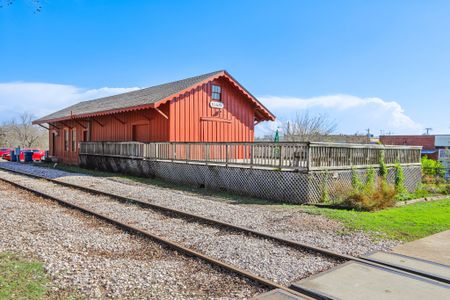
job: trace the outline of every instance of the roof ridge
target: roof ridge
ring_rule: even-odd
[[[226,70],[220,70],[212,72],[201,74],[202,75],[193,76],[182,79],[164,83],[154,85],[127,92],[112,95],[93,99],[81,101],[66,108],[68,108],[74,106],[81,103],[85,103],[105,99],[112,97],[119,96],[125,94],[131,94],[135,92],[142,91],[146,90],[174,84],[190,80],[201,77],[210,77],[214,75],[222,72],[226,72]]]
[[[157,102],[181,91],[189,87],[197,84],[221,73],[228,74],[225,70],[219,70],[217,71],[211,72],[174,81],[160,84],[127,92],[88,100],[80,101],[79,102],[33,121],[34,124],[45,123],[48,121],[59,119],[63,119],[73,115],[80,115],[93,113],[103,111],[113,110],[128,107],[133,107],[153,104]]]

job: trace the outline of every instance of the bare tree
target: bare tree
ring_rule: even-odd
[[[19,117],[18,120],[14,119],[8,122],[4,123],[0,130],[4,135],[4,142],[3,140],[5,146],[14,147],[19,146],[29,148],[34,147],[38,147],[47,148],[48,141],[47,140],[47,131],[39,127],[32,124],[33,115],[27,112],[23,112]]]
[[[7,145],[7,140],[6,133],[3,127],[0,127],[0,147]]]
[[[316,141],[321,139],[319,137],[329,135],[335,131],[337,127],[335,120],[330,120],[328,116],[324,114],[320,114],[313,116],[310,115],[307,110],[304,114],[297,114],[294,120],[283,123],[283,139],[286,141]]]

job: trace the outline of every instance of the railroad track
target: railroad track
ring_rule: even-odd
[[[344,261],[354,261],[374,266],[381,267],[392,270],[398,270],[429,278],[447,283],[449,282],[442,278],[415,270],[390,265],[386,263],[373,262],[368,259],[337,253],[329,250],[298,242],[240,226],[185,212],[159,205],[154,204],[137,199],[104,192],[89,187],[81,186],[35,175],[2,168],[3,170],[23,176],[39,179],[43,179],[52,183],[96,195],[105,196],[123,203],[130,203],[145,208],[160,212],[171,217],[176,216],[186,219],[190,222],[194,222],[207,224],[257,237],[274,241],[283,245],[316,253]],[[211,264],[216,265],[257,282],[265,286],[272,288],[279,288],[289,292],[294,293],[292,289],[256,275],[227,263],[205,255],[195,250],[190,249],[178,243],[173,242],[132,225],[115,220],[91,210],[33,189],[12,181],[0,177],[0,179],[16,186],[57,202],[95,216],[124,229],[141,234],[159,242],[163,243],[190,256],[194,256],[202,259]],[[297,296],[306,297],[306,295],[299,293],[296,290]]]

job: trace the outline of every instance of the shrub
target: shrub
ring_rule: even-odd
[[[363,189],[363,185],[360,179],[358,174],[354,168],[352,166],[351,173],[351,182],[353,190],[360,191]]]
[[[441,193],[445,195],[450,195],[450,184],[445,184],[441,189]]]
[[[375,188],[375,182],[376,178],[375,169],[372,167],[370,167],[367,172],[366,182],[364,188],[365,191],[369,193],[373,192]]]
[[[327,170],[325,173],[325,177],[323,181],[322,191],[321,200],[322,203],[328,203],[330,202],[330,198],[328,188],[328,181],[329,175]]]
[[[345,198],[342,204],[347,207],[352,208],[357,210],[368,211],[372,211],[379,210],[385,208],[394,206],[395,202],[396,191],[394,186],[387,184],[384,179],[380,177],[377,183],[376,188],[371,191],[363,190],[364,191],[353,190],[348,197]]]
[[[445,175],[445,169],[442,163],[441,162],[436,160],[430,159],[426,156],[421,157],[422,175],[425,182],[429,183],[433,183],[437,181],[440,182],[441,180],[442,182]]]
[[[384,182],[385,180],[386,182],[388,171],[385,161],[385,154],[384,150],[381,150],[380,154],[379,165],[380,169],[379,172],[380,176]]]
[[[394,168],[395,168],[395,183],[394,185],[396,190],[398,194],[403,194],[407,193],[407,191],[404,184],[404,174],[403,169],[400,164],[397,163]]]

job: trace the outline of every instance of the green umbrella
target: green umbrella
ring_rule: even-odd
[[[277,143],[279,142],[279,132],[278,127],[275,133],[274,140],[275,143]]]
[[[275,133],[274,139],[274,143],[278,143],[279,141],[279,132],[278,127]],[[279,157],[280,153],[280,150],[278,146],[276,147],[275,147],[274,151],[274,155],[277,157]]]

